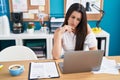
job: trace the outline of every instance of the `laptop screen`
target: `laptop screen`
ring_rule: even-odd
[[[98,50],[94,51],[78,51],[66,52],[64,55],[63,65],[62,63],[63,67],[62,65],[63,70],[63,73],[68,73],[79,72],[83,72],[95,70],[99,70],[101,63],[104,52],[103,50]]]

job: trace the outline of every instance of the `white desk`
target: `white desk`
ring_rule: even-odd
[[[102,50],[105,50],[105,56],[108,56],[109,54],[108,55],[109,51],[109,47],[110,35],[109,33],[103,30],[102,31],[102,32],[94,35],[96,35],[96,38],[99,38],[98,41],[101,41],[101,45],[102,46],[100,46]],[[101,40],[100,39],[101,37]],[[99,42],[98,43],[99,45]]]
[[[10,33],[10,35],[0,35],[0,40],[15,40],[16,45],[23,45],[23,40],[26,39],[46,39],[46,42],[47,46],[46,44],[47,48],[47,59],[51,59],[52,58],[52,54],[50,53],[52,53],[53,41],[53,34],[46,34],[42,33],[38,30],[39,31],[35,31],[33,34],[29,34],[26,32],[20,34],[16,34]],[[106,42],[105,47],[106,51],[105,52],[105,56],[108,56],[109,46],[109,33],[108,33],[104,31],[100,32],[102,33],[96,34],[97,39],[98,38],[105,38],[105,44]]]

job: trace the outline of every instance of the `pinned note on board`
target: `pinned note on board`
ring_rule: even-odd
[[[43,5],[45,5],[45,0],[30,0],[30,4],[34,6]]]
[[[43,5],[40,5],[39,7],[39,11],[44,11],[45,9]]]
[[[20,12],[27,11],[28,10],[27,1],[28,0],[21,1],[23,0],[12,0],[12,6],[13,12]]]
[[[23,13],[23,18],[26,19],[34,19],[35,18],[34,14],[30,13]]]

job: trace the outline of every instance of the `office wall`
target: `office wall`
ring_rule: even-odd
[[[120,41],[120,35],[119,37],[120,31],[119,32],[120,28],[120,21],[119,23],[120,19],[120,14],[119,16],[120,12],[120,0],[111,0],[107,1],[109,0],[104,0],[104,8],[103,6],[105,13],[105,15],[100,25],[101,25],[102,29],[103,29],[110,33],[110,43],[109,54],[110,56],[115,55],[120,55],[120,43],[119,39]],[[58,16],[59,15],[60,17],[63,16],[64,9],[63,5],[64,7],[64,0],[50,0],[50,15],[52,16],[56,15],[54,16]],[[95,27],[95,25],[96,21],[89,21],[89,24],[92,26],[90,27]],[[4,0],[7,2],[7,10],[8,10],[7,14],[9,17],[9,11],[8,0]],[[39,24],[37,24],[37,27],[39,27]]]
[[[120,55],[120,40],[119,42],[120,38],[120,34],[119,36],[120,30],[119,32],[120,28],[120,21],[119,23],[120,19],[120,14],[119,16],[120,12],[120,0],[108,0],[110,1],[104,0],[104,9],[106,13],[105,12],[105,16],[101,24],[101,25],[103,28],[105,30],[110,33],[110,50],[109,48],[110,55]]]

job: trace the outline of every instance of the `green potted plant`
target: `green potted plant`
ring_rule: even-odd
[[[29,22],[28,25],[28,27],[26,28],[30,29],[34,29],[35,26],[33,22]]]
[[[35,26],[33,22],[29,22],[27,28],[27,32],[29,33],[33,33],[34,31]]]

